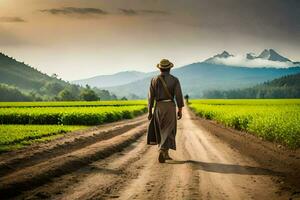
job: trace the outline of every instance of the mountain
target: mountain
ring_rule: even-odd
[[[300,73],[300,67],[280,68],[258,68],[242,67],[213,64],[204,62],[196,63],[171,70],[171,74],[175,75],[180,79],[183,91],[184,94],[188,94],[194,98],[202,96],[204,91],[217,89],[224,90],[242,88],[250,87],[251,86],[286,75]],[[146,77],[146,78],[129,83],[124,85],[111,87],[104,88],[120,96],[127,96],[130,94],[135,94],[140,97],[145,98],[148,90],[151,77]],[[156,74],[160,73],[157,70]]]
[[[275,67],[279,68],[288,67],[292,67],[300,64],[298,63],[300,62],[293,62],[289,59],[283,56],[278,53],[273,49],[265,49],[257,56],[253,53],[247,53],[245,56],[239,55],[236,56],[225,51],[223,53],[219,54],[216,55],[204,61],[204,62],[214,64],[220,64],[232,66],[256,67]]]
[[[292,62],[291,60],[285,57],[284,57],[276,52],[275,50],[271,49],[266,49],[262,51],[260,55],[256,57],[255,56],[251,59],[256,59],[258,58],[266,60],[282,62]]]
[[[205,71],[204,75],[207,72],[216,70],[217,68],[226,69],[228,68],[220,68],[228,66],[230,70],[234,67],[233,71],[238,70],[237,68],[243,67],[254,68],[252,67],[262,68],[269,67],[286,68],[291,67],[300,66],[300,64],[295,62],[294,63],[287,58],[282,56],[272,49],[264,49],[257,57],[254,53],[249,53],[244,57],[236,56],[226,51],[223,52],[207,59],[201,63],[196,63],[197,67],[198,65]],[[143,89],[147,84],[151,78],[149,78],[156,74],[155,72],[146,73],[134,71],[127,71],[109,75],[96,76],[91,78],[73,81],[73,83],[84,85],[89,84],[89,85],[102,88],[107,89],[117,94],[119,97],[126,96],[128,97],[137,95],[142,97],[146,97],[144,96]],[[248,81],[239,83],[236,81],[237,84],[242,84],[241,86],[243,87],[253,83],[257,83],[284,75],[279,73],[277,76],[267,75],[264,77],[255,74],[252,78],[248,78]],[[201,77],[201,74],[197,74],[197,70],[191,70],[192,72],[189,76]],[[225,85],[220,86],[230,88],[232,84],[226,82]],[[203,84],[207,87],[212,87],[217,84],[215,83],[210,84]],[[189,85],[185,88],[192,93],[193,93],[192,89],[191,90]],[[184,78],[185,75],[178,72],[179,76]],[[243,77],[236,77],[242,80],[246,79]],[[238,69],[241,71],[247,71],[247,69]],[[277,70],[271,69],[277,71],[290,71],[288,70]],[[176,70],[171,70],[176,74],[177,72],[177,68]],[[192,88],[198,88],[202,86],[194,86]],[[211,69],[207,69],[208,65]],[[211,80],[215,79],[212,76]],[[134,84],[132,89],[131,86],[132,84]],[[204,91],[202,89],[197,91]],[[230,80],[230,75],[228,75],[228,76]],[[256,76],[260,77],[262,78],[257,78]],[[202,71],[198,73],[203,73]],[[226,74],[228,72],[223,72]],[[208,74],[209,76],[212,74]],[[230,81],[233,82],[234,80]]]
[[[204,62],[209,63],[214,63],[216,59],[224,59],[235,56],[231,54],[226,51],[224,51],[220,54],[218,54],[212,57],[205,60]]]
[[[72,81],[72,83],[75,83],[81,85],[85,85],[87,84],[91,86],[98,87],[107,87],[121,85],[127,84],[134,81],[145,78],[147,75],[147,73],[140,72],[136,71],[127,71],[123,72],[120,72],[115,74],[109,75],[101,75],[86,79],[84,79]]]
[[[243,89],[227,90],[228,91],[214,90],[205,92],[203,96],[206,98],[227,98],[231,99],[252,98],[300,98],[300,73],[296,74],[284,76],[252,87]]]

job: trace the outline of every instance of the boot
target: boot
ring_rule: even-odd
[[[165,163],[165,154],[164,150],[160,150],[159,152],[159,156],[158,159],[159,163]]]
[[[169,155],[169,153],[167,149],[165,152],[165,157],[164,155],[165,159],[166,160],[172,160],[172,159]]]

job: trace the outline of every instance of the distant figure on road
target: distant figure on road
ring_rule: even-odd
[[[184,97],[186,101],[187,105],[189,102],[189,95],[187,93]]]
[[[148,130],[148,135],[147,144],[158,144],[159,148],[159,155],[158,159],[160,163],[164,163],[166,160],[171,159],[167,150],[171,149],[176,150],[176,144],[175,139],[177,128],[177,119],[182,119],[182,108],[184,104],[180,83],[178,79],[174,76],[170,74],[170,70],[173,66],[173,63],[166,59],[162,59],[157,66],[161,70],[161,74],[151,79],[150,88],[148,96],[148,112],[149,110],[148,118],[150,122]],[[176,103],[178,108],[177,117],[176,114]],[[154,105],[155,100],[155,108],[152,114],[152,109]],[[175,105],[174,97],[176,101]]]

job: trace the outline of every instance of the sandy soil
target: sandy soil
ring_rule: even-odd
[[[200,119],[196,117],[188,110],[184,108],[184,117],[178,122],[177,151],[171,151],[170,154],[173,159],[163,164],[157,162],[158,151],[157,146],[146,146],[146,131],[147,125],[146,116],[102,126],[94,127],[86,131],[70,133],[65,137],[44,144],[40,144],[21,150],[0,155],[0,199],[173,199],[300,199],[300,150],[289,150],[279,145],[263,141],[257,137],[227,128],[214,122]]]

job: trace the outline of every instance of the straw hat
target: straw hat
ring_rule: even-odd
[[[174,66],[173,63],[172,64],[169,60],[165,59],[162,59],[158,65],[157,63],[157,67],[161,69],[165,69],[172,68]]]

